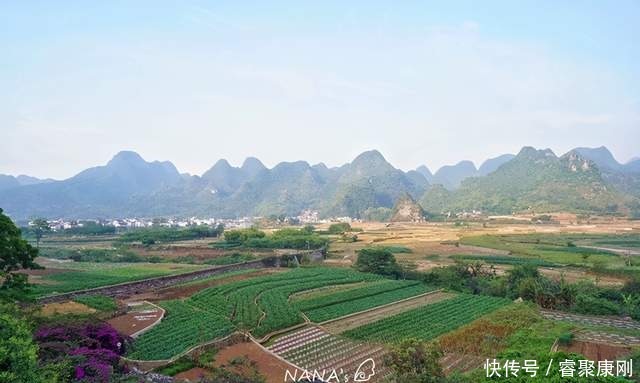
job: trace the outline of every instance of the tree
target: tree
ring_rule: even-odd
[[[19,311],[12,305],[4,305],[0,304],[0,367],[0,382],[14,383],[29,382],[39,382],[37,358],[38,347],[33,342],[31,332],[24,319],[19,315]]]
[[[20,228],[19,230],[8,216],[4,215],[0,208],[0,277],[3,281],[0,287],[0,299],[17,299],[24,293],[27,286],[27,278],[25,274],[14,272],[22,269],[34,269],[39,267],[34,261],[38,254],[38,250],[27,243],[21,236]]]
[[[46,233],[51,231],[51,228],[46,219],[40,218],[35,218],[31,223],[32,229],[36,238],[36,244],[39,249],[39,244],[41,239],[44,235]]]
[[[356,269],[362,272],[366,272],[383,275],[394,276],[400,275],[401,271],[392,252],[383,248],[363,248],[358,253],[358,257],[355,265]]]
[[[397,345],[392,348],[387,357],[387,365],[393,370],[395,377],[394,381],[406,383],[436,383],[444,380],[444,375],[441,367],[439,364],[439,359],[442,355],[442,353],[435,344],[431,344],[423,343],[415,339],[408,339]]]
[[[328,229],[328,233],[331,234],[342,234],[348,231],[351,231],[351,227],[349,223],[334,223],[336,224],[331,224]]]

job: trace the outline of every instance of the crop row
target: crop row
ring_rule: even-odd
[[[510,300],[485,296],[476,296],[463,294],[447,300],[441,301],[402,313],[347,331],[343,335],[355,339],[393,343],[409,338],[415,338],[423,340],[430,340],[442,334],[453,330],[505,305],[509,304]]]
[[[347,269],[311,268],[301,268],[290,271],[236,282],[205,289],[185,300],[166,301],[161,304],[167,311],[165,317],[160,324],[138,338],[129,354],[134,359],[167,359],[191,347],[209,340],[226,335],[237,329],[249,331],[258,336],[302,322],[301,312],[288,302],[289,296],[294,293],[326,286],[378,280],[379,276],[362,273]]]
[[[213,310],[202,310],[182,301],[177,300],[162,302],[161,306],[166,310],[165,317],[161,322],[149,331],[143,334],[136,340],[133,351],[129,353],[128,357],[135,359],[153,360],[168,359],[184,351],[193,346],[215,338],[226,336],[234,331],[234,326],[228,318],[220,315]]]
[[[366,296],[361,298],[316,308],[305,312],[310,320],[318,323],[337,318],[354,313],[362,311],[422,294],[433,290],[433,288],[421,283],[405,285],[401,288],[379,293],[375,295]]]
[[[339,291],[331,294],[309,299],[299,301],[296,305],[301,311],[306,311],[332,305],[350,301],[370,296],[419,284],[421,282],[415,281],[404,281],[387,280],[372,284],[365,284],[364,286],[344,291]]]

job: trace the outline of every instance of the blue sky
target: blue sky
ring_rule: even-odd
[[[640,153],[640,1],[543,1],[351,2],[93,1],[21,1],[0,3],[0,129],[0,173],[66,178],[86,167],[105,163],[117,150],[136,150],[147,159],[172,160],[180,170],[200,174],[221,157],[239,165],[246,156],[256,156],[271,166],[280,161],[301,159],[340,166],[365,149],[378,148],[394,166],[408,170],[424,163],[432,169],[467,158],[476,162],[507,152],[515,153],[524,145],[553,149],[558,154],[577,146],[608,146],[621,163]]]

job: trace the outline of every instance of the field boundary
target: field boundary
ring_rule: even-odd
[[[292,367],[300,371],[306,371],[305,369],[300,367],[284,358],[274,353],[270,350],[262,345],[261,343],[251,336],[250,337],[251,342],[252,342],[257,345],[265,352]]]
[[[408,301],[432,294],[444,292],[444,288],[435,290],[399,300],[389,303],[371,308],[353,313],[343,316],[318,323],[318,325],[323,326],[334,322],[352,317],[358,315],[380,309],[381,308],[388,307],[400,303]]]
[[[141,335],[149,330],[159,324],[164,317],[166,310],[160,306],[153,303],[145,300],[143,302],[150,305],[155,307],[160,310],[161,310],[161,314],[153,323],[146,327],[130,335],[131,338],[135,338]]]

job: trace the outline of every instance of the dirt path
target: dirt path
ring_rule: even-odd
[[[581,246],[581,247],[599,250],[608,251],[621,255],[640,255],[640,251],[639,251],[623,248],[600,247],[595,246]]]
[[[436,302],[453,297],[455,294],[439,292],[425,295],[376,309],[333,321],[322,325],[324,329],[333,334],[339,334],[345,331],[373,322],[377,320],[404,312],[418,307]]]
[[[624,329],[640,330],[640,322],[627,318],[622,317],[600,316],[594,316],[578,314],[549,310],[540,310],[541,315],[547,319],[553,320],[564,321],[579,323],[590,325],[595,325],[606,326]]]

